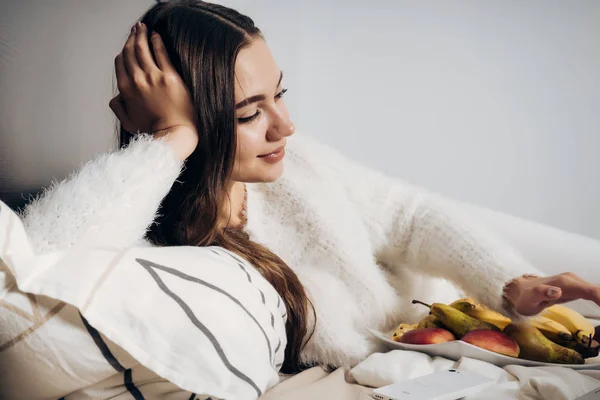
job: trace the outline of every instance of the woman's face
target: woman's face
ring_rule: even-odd
[[[283,159],[285,155],[286,138],[294,133],[295,127],[289,118],[289,114],[283,99],[282,74],[264,40],[256,38],[250,45],[239,52],[235,66],[235,95],[237,126],[237,150],[232,179],[241,182],[272,182],[278,179],[283,173]]]

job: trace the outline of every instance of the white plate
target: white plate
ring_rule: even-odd
[[[511,357],[489,351],[459,340],[436,344],[428,345],[419,345],[407,344],[396,342],[390,339],[393,332],[387,334],[373,329],[368,329],[370,333],[374,336],[388,348],[422,352],[432,356],[438,356],[453,360],[458,360],[462,357],[467,357],[488,362],[501,367],[508,365],[541,366],[561,366],[579,370],[588,369],[595,369],[600,370],[600,356],[586,359],[586,364],[565,364],[549,363],[534,361]]]

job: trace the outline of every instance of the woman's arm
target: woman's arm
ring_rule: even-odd
[[[175,180],[180,174],[182,163],[172,147],[167,144],[165,139],[154,139],[148,135],[139,135],[127,148],[102,155],[86,164],[78,171],[59,183],[54,183],[35,200],[26,207],[23,213],[23,223],[36,252],[41,252],[70,247],[75,243],[87,241],[99,246],[127,247],[142,239],[147,229],[155,218],[160,203],[169,191]]]
[[[104,155],[88,163],[79,171],[63,181],[50,187],[36,200],[25,209],[23,217],[25,227],[37,252],[69,247],[76,243],[93,243],[98,246],[127,247],[142,239],[147,229],[155,218],[161,201],[167,194],[181,171],[183,161],[192,154],[198,142],[191,99],[188,89],[173,66],[160,36],[154,33],[151,38],[155,59],[151,54],[147,28],[141,23],[138,28],[133,27],[121,53],[116,56],[115,63],[117,82],[120,92],[109,104],[125,129],[131,131],[153,132],[153,135],[138,135],[125,149]]]
[[[375,256],[381,261],[392,268],[398,268],[402,265],[412,265],[424,274],[448,279],[478,301],[503,314],[518,318],[513,311],[504,307],[503,290],[506,283],[525,274],[544,275],[528,263],[516,250],[457,210],[439,196],[367,168],[346,158],[331,148],[305,139],[306,144],[302,145],[304,154],[322,164],[323,171],[342,184],[351,200],[355,203],[368,228]]]
[[[545,275],[530,264],[511,246],[489,231],[485,229],[467,215],[460,212],[444,199],[421,189],[399,181],[383,179],[379,183],[388,187],[382,190],[382,204],[380,210],[374,209],[366,214],[366,218],[373,218],[381,224],[381,231],[376,233],[374,239],[379,245],[381,259],[388,265],[394,266],[400,263],[414,265],[426,274],[449,279],[469,295],[485,305],[514,319],[518,318],[511,308],[506,308],[503,299],[505,285],[514,279],[526,275]]]

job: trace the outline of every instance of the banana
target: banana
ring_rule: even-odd
[[[593,339],[593,335],[591,335],[585,334],[583,330],[581,330],[576,332],[575,337],[578,342],[587,344],[589,341]]]
[[[564,326],[571,334],[577,338],[581,338],[583,336],[591,336],[593,337],[595,329],[591,322],[586,319],[583,315],[565,306],[559,305],[553,305],[542,311],[541,316],[548,318],[557,322]]]
[[[588,337],[583,337],[579,338],[576,338],[562,345],[566,347],[574,350],[581,354],[584,358],[597,357],[600,352],[600,343],[595,340]]]
[[[391,338],[391,339],[395,341],[399,341],[402,336],[407,332],[416,329],[418,324],[416,324],[400,323],[394,332]]]
[[[455,302],[450,303],[449,306],[453,306],[459,303],[466,302],[474,305],[478,305],[477,304],[473,298],[469,297],[465,297],[454,301]]]
[[[558,344],[565,344],[569,342],[573,339],[571,332],[563,325],[557,322],[556,321],[540,315],[538,315],[531,318],[529,322],[535,327],[542,332],[543,335],[554,342]]]
[[[502,330],[513,321],[503,315],[476,303],[471,303],[467,301],[463,301],[461,302],[457,301],[452,303],[452,307],[457,309],[463,312],[473,318],[486,322],[490,323],[496,326],[501,330]]]

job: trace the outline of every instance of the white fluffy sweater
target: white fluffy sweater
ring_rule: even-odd
[[[506,282],[525,273],[543,275],[506,244],[474,224],[439,197],[354,163],[332,149],[309,138],[296,135],[289,140],[284,176],[273,184],[248,184],[248,232],[253,240],[263,244],[279,256],[297,273],[315,306],[317,318],[315,333],[302,354],[302,360],[335,366],[355,364],[373,351],[374,345],[366,328],[388,329],[402,321],[416,321],[428,312],[425,307],[410,304],[413,298],[428,301],[450,301],[464,293],[500,312],[510,315],[502,306],[502,289]],[[60,183],[54,184],[24,210],[24,223],[38,252],[67,247],[78,241],[89,241],[101,246],[125,247],[140,243],[148,227],[155,218],[159,204],[181,171],[182,165],[163,141],[141,136],[126,149],[102,155]]]

